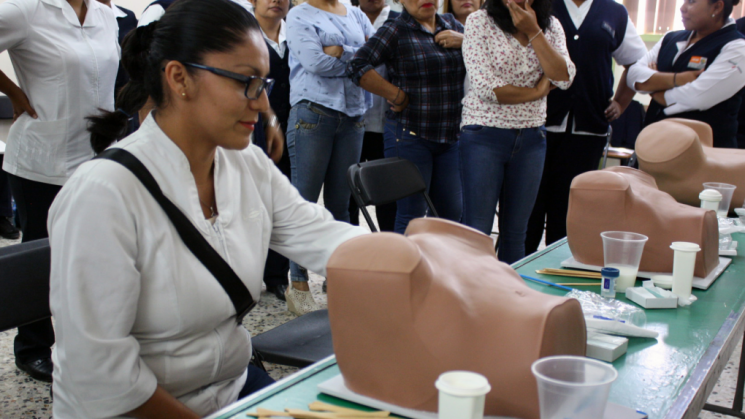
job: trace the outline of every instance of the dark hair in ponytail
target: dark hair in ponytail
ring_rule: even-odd
[[[723,0],[723,8],[722,19],[725,23],[731,15],[733,10],[734,6],[739,4],[741,0]],[[720,0],[709,0],[709,4],[713,4]]]
[[[170,6],[160,20],[134,30],[125,37],[122,47],[122,63],[130,77],[129,81],[120,91],[116,98],[116,112],[104,111],[97,115],[87,117],[89,124],[88,130],[91,134],[91,145],[95,153],[100,153],[114,142],[126,136],[130,115],[135,117],[150,97],[157,108],[164,108],[167,98],[163,89],[162,68],[164,61],[176,60],[182,62],[202,63],[204,54],[229,51],[244,40],[247,32],[261,29],[255,18],[242,7],[230,0],[178,0]],[[187,71],[195,71],[187,66]]]

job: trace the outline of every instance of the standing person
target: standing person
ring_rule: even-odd
[[[685,118],[705,122],[712,127],[714,147],[737,148],[738,113],[742,100],[742,90],[745,85],[745,37],[737,30],[734,19],[730,18],[733,7],[741,0],[686,0],[680,8],[685,30],[669,32],[640,60],[630,68],[627,79],[628,85],[637,92],[650,93],[652,98],[646,115],[645,126],[667,118]]]
[[[354,81],[367,90],[386,99],[391,107],[386,113],[385,134],[385,157],[400,157],[411,161],[417,166],[424,179],[435,208],[441,217],[460,222],[462,210],[460,176],[458,156],[458,125],[460,120],[465,70],[461,48],[464,27],[450,14],[437,15],[437,0],[403,0],[404,9],[398,19],[386,21],[373,37],[359,50],[349,65],[349,73]],[[395,232],[404,233],[410,220],[426,215],[427,205],[421,194],[398,200]],[[374,70],[378,65],[385,65],[390,83]]]
[[[524,257],[527,224],[539,188],[546,149],[545,127],[546,111],[546,97],[553,86],[568,90],[577,71],[568,54],[564,32],[558,20],[551,15],[551,0],[487,0],[485,8],[472,14],[469,18],[463,49],[471,87],[464,101],[461,141],[461,164],[463,175],[464,207],[463,223],[487,234],[491,233],[497,202],[500,207],[500,237],[499,260],[510,264]]]
[[[386,100],[380,96],[373,94],[373,106],[364,114],[365,126],[365,131],[362,150],[360,162],[370,161],[384,158],[384,129],[385,113],[389,106]],[[401,13],[392,11],[390,6],[385,4],[385,0],[360,0],[358,7],[366,14],[376,31],[389,19],[396,19]],[[375,213],[381,231],[393,231],[395,226],[396,202],[388,204],[376,206]],[[349,209],[351,223],[359,226],[359,209],[355,199],[350,199]],[[386,78],[385,64],[374,68],[382,77]]]
[[[137,27],[138,23],[136,16],[132,11],[112,3],[111,0],[97,0],[101,3],[111,8],[116,18],[118,26],[118,43],[121,46],[125,37],[129,32]],[[129,78],[120,61],[115,84],[115,93],[118,93],[121,88],[125,85]]]
[[[191,244],[202,242],[216,261],[222,260],[222,273],[233,271],[232,291],[226,291],[217,278],[225,276],[207,268],[182,239],[171,219],[140,180],[126,166],[103,157],[84,164],[63,188],[49,213],[51,254],[50,308],[57,321],[59,341],[54,350],[54,418],[59,419],[127,417],[196,419],[209,415],[273,382],[266,372],[251,364],[251,337],[241,321],[242,306],[259,300],[265,256],[269,246],[321,272],[335,249],[346,240],[366,233],[360,228],[334,221],[328,211],[304,200],[261,150],[249,143],[260,112],[268,110],[269,54],[256,20],[233,2],[222,0],[178,0],[156,24],[139,28],[125,40],[124,53],[131,80],[124,88],[119,110],[91,117],[91,143],[98,153],[118,139],[129,114],[140,108],[149,96],[156,105],[139,130],[111,147],[108,152],[128,155],[139,161],[194,234]]]
[[[607,133],[611,121],[619,118],[631,101],[635,93],[626,83],[628,68],[646,54],[647,50],[629,17],[625,7],[612,0],[553,0],[553,14],[560,21],[565,34],[569,55],[577,68],[577,76],[568,90],[554,90],[548,95],[546,128],[547,132],[547,149],[540,189],[528,225],[526,244],[526,255],[535,252],[540,244],[545,224],[546,236],[546,246],[566,236],[566,222],[570,185],[575,176],[591,170],[597,170],[607,139]],[[613,59],[625,68],[614,96],[613,91]]]
[[[348,207],[351,193],[345,177],[349,166],[359,162],[364,134],[364,114],[371,105],[371,97],[345,77],[346,63],[374,32],[372,25],[366,15],[357,8],[346,6],[337,0],[309,0],[292,8],[287,17],[287,35],[290,54],[290,100],[292,107],[289,117],[287,141],[292,173],[292,182],[306,200],[316,202],[323,186],[324,204],[337,220],[350,222]],[[307,270],[293,262],[291,266],[292,285],[287,292],[288,310],[299,315],[319,309],[309,290]]]
[[[465,27],[466,25],[467,17],[472,13],[480,9],[482,4],[482,0],[445,0],[444,13],[450,13]]]
[[[273,88],[269,97],[271,108],[275,113],[275,117],[268,116],[265,128],[270,129],[274,126],[279,127],[284,139],[286,137],[290,108],[290,81],[289,54],[287,50],[286,24],[284,20],[289,10],[289,0],[251,0],[255,16],[261,28],[262,34],[269,51],[270,69],[269,77],[275,80]],[[268,254],[264,272],[264,281],[268,291],[281,300],[285,300],[290,266],[287,258],[270,249]],[[289,179],[291,175],[289,153],[284,151],[277,165],[281,172]]]
[[[47,237],[47,220],[48,210],[57,193],[78,166],[93,157],[84,117],[101,109],[114,110],[114,86],[119,59],[116,20],[111,9],[95,1],[73,0],[8,0],[0,5],[0,51],[8,50],[20,84],[16,85],[0,71],[0,91],[12,100],[15,121],[10,130],[2,169],[8,174],[19,217],[24,242]],[[52,362],[50,357],[54,336],[51,318],[20,327],[14,345],[17,367],[37,379],[51,382]]]

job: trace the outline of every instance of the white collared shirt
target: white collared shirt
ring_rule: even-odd
[[[119,63],[118,25],[112,9],[94,0],[85,0],[88,9],[82,26],[75,12],[66,0],[8,0],[0,5],[0,51],[8,50],[20,87],[39,116],[35,120],[26,113],[22,114],[10,128],[3,166],[4,170],[19,177],[48,184],[62,185],[79,165],[93,156],[85,117],[98,113],[98,109],[114,110],[114,85]]]
[[[287,49],[285,20],[283,18],[280,22],[280,27],[278,37],[279,42],[275,42],[266,35],[262,28],[262,34],[267,44],[273,48],[281,58],[284,58]]]
[[[48,224],[52,251],[50,305],[55,320],[57,343],[53,351],[54,371],[54,418],[59,419],[110,418],[135,409],[150,398],[158,385],[203,417],[235,401],[243,385],[251,352],[250,334],[235,321],[236,312],[225,290],[187,248],[160,206],[128,169],[110,160],[93,160],[82,165],[59,193],[50,210]],[[364,229],[337,221],[321,206],[305,201],[259,147],[251,145],[243,151],[217,149],[214,164],[215,195],[219,214],[213,224],[203,215],[189,162],[179,147],[167,137],[150,114],[138,130],[115,146],[131,152],[147,167],[164,193],[186,216],[243,281],[257,302],[260,296],[265,261],[269,247],[321,275],[332,252],[345,240],[367,233]]]
[[[647,52],[646,46],[637,31],[629,16],[623,40],[616,50],[610,54],[619,65],[626,66],[633,64],[642,58]],[[593,0],[586,0],[578,6],[571,0],[563,0],[575,28],[579,29],[582,25],[592,5]],[[561,125],[555,126],[546,126],[547,131],[564,133],[566,130],[568,119],[568,112],[563,120]],[[607,136],[604,134],[576,131],[576,124],[572,124],[572,134],[578,135],[601,136]]]
[[[706,110],[730,98],[741,90],[745,85],[745,39],[736,39],[723,46],[719,54],[707,69],[694,81],[685,85],[667,90],[664,95],[667,106],[664,110],[665,115],[673,115],[689,111],[701,111]],[[629,87],[642,93],[652,93],[640,91],[634,87],[636,83],[644,83],[658,71],[649,68],[649,63],[657,63],[659,53],[664,37],[642,58],[630,68],[627,77],[627,83]],[[688,45],[690,37],[685,41],[677,42],[678,51],[673,61],[673,64],[682,53],[695,44]],[[734,25],[735,20],[730,17],[725,26]]]
[[[384,125],[385,113],[390,107],[386,99],[377,95],[373,95],[373,106],[367,110],[364,116],[365,126],[365,131],[367,132],[384,133]],[[388,18],[391,10],[390,6],[386,5],[381,11],[373,24],[375,31],[379,29]],[[384,78],[387,79],[387,73],[385,64],[374,69]]]

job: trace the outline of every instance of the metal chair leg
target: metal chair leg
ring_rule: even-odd
[[[732,408],[728,408],[716,405],[708,404],[708,403],[704,405],[703,410],[709,411],[739,418],[745,419],[745,413],[743,413],[743,399],[745,391],[745,349],[741,353],[736,388]],[[743,343],[745,346],[745,336]]]

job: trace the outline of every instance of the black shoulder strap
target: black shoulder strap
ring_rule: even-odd
[[[207,241],[188,218],[162,192],[158,184],[146,167],[133,155],[124,149],[116,148],[110,148],[96,157],[110,160],[120,163],[134,174],[151,194],[168,216],[184,243],[189,249],[212,274],[224,289],[234,305],[237,315],[237,320],[240,324],[243,318],[256,304],[246,286],[230,266]]]

